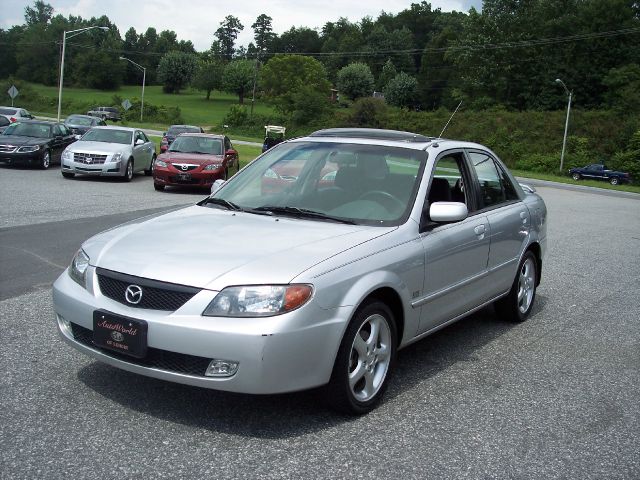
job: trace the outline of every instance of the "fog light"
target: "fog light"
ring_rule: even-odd
[[[63,316],[58,315],[57,318],[60,330],[67,336],[73,338],[71,323],[62,317]]]
[[[231,361],[218,359],[214,359],[210,362],[204,376],[215,377],[226,377],[233,376],[237,371],[239,364],[240,363]]]

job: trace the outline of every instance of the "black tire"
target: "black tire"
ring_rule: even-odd
[[[617,177],[611,177],[609,181],[611,185],[618,185],[619,183],[619,178]]]
[[[495,307],[498,314],[506,320],[517,323],[525,321],[528,317],[532,309],[534,303],[537,283],[538,267],[538,262],[534,253],[529,249],[525,254],[520,262],[517,273],[510,291],[508,295],[495,302]]]
[[[157,191],[163,191],[165,188],[165,186],[160,184],[154,183],[154,189]]]
[[[581,175],[577,172],[572,174],[572,178],[576,181],[580,180],[581,179]]]
[[[49,150],[46,150],[43,154],[40,160],[39,164],[39,168],[44,170],[48,169],[51,163],[51,155]]]
[[[155,153],[152,157],[152,159],[148,170],[144,170],[145,177],[146,176],[151,176],[153,172],[153,166],[155,162],[156,158]]]
[[[340,412],[353,415],[359,415],[371,411],[380,401],[388,384],[388,379],[395,362],[397,343],[396,323],[393,314],[387,305],[379,300],[373,299],[360,306],[349,323],[339,348],[329,383],[326,388],[327,400],[330,406]],[[359,378],[351,386],[350,376],[354,374]],[[378,324],[377,335],[373,333],[373,324]],[[363,333],[369,335],[368,340],[363,337]],[[370,380],[369,388],[370,392],[365,391]],[[359,370],[360,374],[355,373]]]
[[[63,177],[68,179],[73,178],[74,178],[75,174],[71,172],[63,172],[65,171],[61,172]]]
[[[132,180],[133,176],[133,159],[129,159],[127,163],[127,164],[124,175],[123,174],[122,180],[125,182],[129,182]]]

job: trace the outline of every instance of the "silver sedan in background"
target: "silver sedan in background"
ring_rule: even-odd
[[[300,390],[325,385],[328,402],[338,410],[358,414],[370,411],[381,400],[398,350],[493,302],[501,319],[522,322],[530,315],[540,279],[546,244],[546,206],[533,191],[525,192],[494,153],[482,145],[393,131],[360,129],[330,129],[281,143],[244,168],[208,198],[191,207],[117,227],[86,240],[52,291],[58,328],[63,339],[83,353],[118,368],[161,379],[208,388],[254,394],[268,394]]]
[[[61,171],[64,178],[73,178],[76,174],[120,177],[125,181],[131,181],[135,172],[144,171],[145,175],[151,175],[153,163],[156,157],[155,145],[142,130],[125,127],[100,126],[92,128],[77,141],[65,150],[62,155]]]

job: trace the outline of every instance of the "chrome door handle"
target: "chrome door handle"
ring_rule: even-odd
[[[474,231],[476,235],[483,235],[485,232],[485,225],[479,225],[474,228]]]
[[[524,212],[520,212],[520,216],[523,225],[526,225],[528,220],[527,217],[527,213],[523,211]]]

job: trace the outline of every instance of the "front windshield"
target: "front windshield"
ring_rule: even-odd
[[[175,141],[171,144],[169,151],[173,152],[192,153],[201,154],[222,155],[222,140],[219,138],[212,138],[197,136],[178,136]]]
[[[29,123],[14,123],[6,128],[6,130],[2,133],[5,135],[15,135],[39,138],[51,138],[51,126],[47,124]]]
[[[90,126],[93,124],[94,120],[89,118],[77,116],[71,116],[66,119],[65,123],[76,125],[85,126]]]
[[[115,129],[107,129],[95,128],[90,130],[82,137],[81,141],[89,141],[124,144],[128,145],[132,143],[132,132],[131,131]]]
[[[226,204],[249,211],[277,214],[322,214],[328,219],[347,220],[357,223],[375,225],[395,225],[408,216],[427,155],[425,151],[403,148],[356,144],[308,142],[292,142],[282,144],[269,151],[247,167],[213,195],[208,203],[221,208]]]

